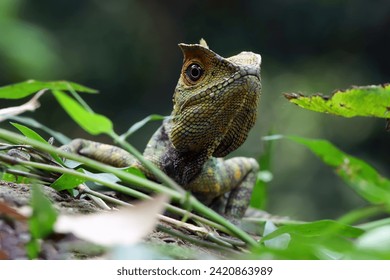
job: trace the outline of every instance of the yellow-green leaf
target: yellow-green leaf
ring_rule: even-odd
[[[327,113],[349,118],[351,117],[360,116],[384,118],[390,118],[390,84],[384,85],[376,85],[359,87],[355,87],[345,90],[338,90],[329,97],[318,94],[310,96],[305,96],[301,94],[293,93],[286,93],[285,96],[290,102],[306,109],[318,112]]]

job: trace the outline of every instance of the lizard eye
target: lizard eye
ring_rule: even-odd
[[[200,78],[204,72],[204,71],[201,66],[195,63],[194,63],[190,65],[189,66],[186,70],[186,74],[189,79],[194,82],[195,82],[200,79]]]

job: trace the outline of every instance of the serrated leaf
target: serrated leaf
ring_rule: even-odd
[[[58,90],[66,91],[70,89],[74,89],[76,91],[88,93],[97,93],[97,91],[93,89],[89,88],[73,82],[63,81],[57,81],[45,82],[33,80],[28,80],[28,81],[0,87],[0,98],[11,99],[18,99],[23,98],[30,95],[43,89],[48,89],[53,91]]]
[[[83,107],[76,101],[63,92],[57,90],[52,92],[53,93],[58,102],[74,121],[81,127],[90,134],[95,135],[103,133],[110,134],[113,132],[113,125],[111,121],[105,116],[88,111]]]
[[[362,197],[368,201],[375,204],[384,204],[390,207],[390,181],[382,176],[371,166],[364,161],[344,153],[338,149],[328,141],[324,140],[309,139],[300,137],[290,136],[285,137],[308,148],[322,160],[326,164],[334,168],[335,172],[353,189]]]
[[[318,94],[310,96],[304,96],[300,94],[290,93],[285,94],[285,97],[291,102],[303,108],[317,112],[328,113],[349,118],[357,116],[363,116],[383,118],[390,118],[390,84],[385,85],[378,85],[358,87],[353,87],[343,91],[339,90],[332,94],[332,96],[328,97]]]
[[[53,231],[53,227],[57,217],[57,213],[52,206],[52,204],[48,198],[44,194],[40,186],[36,185],[32,185],[32,191],[30,203],[33,212],[28,222],[30,232],[33,238],[39,239],[40,238],[44,238],[49,235]]]
[[[16,128],[25,136],[31,139],[32,139],[48,144],[48,142],[41,136],[38,133],[31,129],[23,125],[11,122],[12,125]],[[62,161],[57,154],[53,153],[50,153],[50,154],[56,162],[62,164]]]

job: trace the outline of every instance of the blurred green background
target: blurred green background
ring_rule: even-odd
[[[390,65],[390,0],[366,1],[317,0],[233,1],[221,1],[189,0],[185,1],[75,0],[0,0],[0,86],[29,79],[52,80],[71,80],[99,90],[101,94],[85,96],[86,101],[98,112],[106,115],[114,121],[117,132],[122,133],[133,123],[150,114],[170,114],[173,92],[181,67],[182,55],[176,43],[195,43],[205,37],[211,49],[226,57],[245,50],[261,53],[263,62],[262,67],[263,91],[259,118],[246,143],[233,154],[257,157],[261,155],[264,145],[260,138],[270,132],[328,139],[346,152],[366,160],[384,175],[389,176],[389,134],[384,130],[385,120],[366,118],[345,119],[302,110],[286,101],[281,93],[298,92],[309,94],[319,92],[328,94],[336,89],[359,85],[389,83]],[[349,210],[366,204],[331,171],[302,146],[284,140],[275,143],[272,161],[273,180],[269,185],[267,210],[274,214],[300,219],[335,218]],[[81,131],[65,114],[49,94],[41,99],[42,107],[32,116],[43,123],[72,137],[90,137]],[[158,124],[151,124],[129,139],[141,151]],[[17,103],[2,100],[1,108]],[[102,136],[101,141],[109,141]]]

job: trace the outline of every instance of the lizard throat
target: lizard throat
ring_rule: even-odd
[[[186,152],[181,152],[174,148],[170,142],[168,149],[162,158],[161,163],[161,167],[164,173],[165,173],[179,184],[184,187],[190,183],[201,171],[204,164],[208,160],[207,152],[196,153]]]

